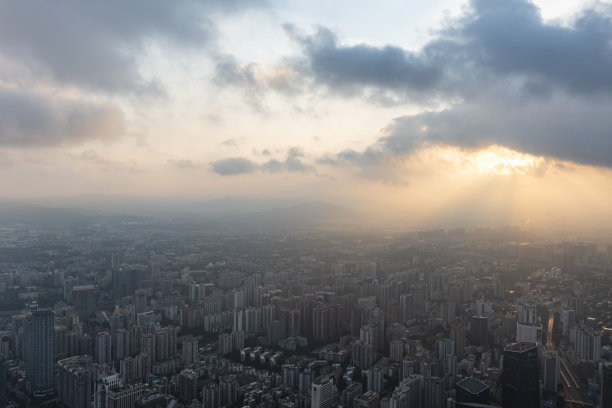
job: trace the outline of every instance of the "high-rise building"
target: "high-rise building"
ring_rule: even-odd
[[[299,385],[299,367],[294,364],[285,364],[282,366],[283,378],[283,385],[289,388],[294,389],[298,389]]]
[[[398,362],[402,359],[404,350],[404,342],[401,340],[392,340],[390,343],[390,351],[389,355],[392,361],[397,362]]]
[[[334,384],[333,380],[333,376],[326,376],[317,382],[311,384],[311,408],[330,408],[336,406],[337,394],[337,390]]]
[[[89,406],[92,395],[92,377],[91,366],[93,362],[91,356],[76,356],[58,361],[58,400],[64,406],[70,408],[79,408]]]
[[[94,311],[95,307],[95,289],[94,285],[81,285],[79,286],[73,286],[72,291],[72,302],[79,317],[83,320],[87,319]]]
[[[471,343],[477,346],[486,346],[488,343],[488,318],[484,316],[477,316],[472,316],[470,326],[470,336]]]
[[[112,337],[108,331],[104,331],[96,334],[95,341],[95,359],[97,363],[103,364],[107,364],[112,362],[111,349],[112,351]]]
[[[292,337],[301,336],[301,324],[300,309],[294,309],[290,310],[288,318],[288,335]]]
[[[141,313],[146,311],[147,309],[147,290],[145,289],[137,289],[134,294],[134,301],[135,309],[136,313]]]
[[[134,407],[137,400],[144,394],[147,389],[147,385],[142,383],[137,383],[139,384],[122,385],[116,388],[112,389],[108,392],[108,404],[106,408],[123,408]]]
[[[478,380],[472,377],[468,377],[456,383],[455,390],[456,388],[456,407],[465,407],[470,406],[462,404],[489,404],[490,400],[490,391],[489,386]]]
[[[601,408],[612,408],[612,361],[607,360],[602,362],[601,381]]]
[[[198,375],[194,370],[190,369],[183,369],[179,375],[178,381],[179,387],[179,396],[180,400],[186,403],[190,403],[193,399],[197,399],[198,395],[198,391],[197,387],[198,383]]]
[[[545,351],[543,358],[543,386],[545,390],[550,392],[557,393],[557,387],[560,381],[560,360],[557,352],[553,351]]]
[[[215,382],[210,382],[205,384],[202,392],[203,401],[202,408],[219,408],[221,405],[221,392],[219,384]]]
[[[525,302],[519,300],[518,305],[518,322],[524,324],[537,324],[537,309],[535,303]]]
[[[100,378],[96,381],[94,393],[94,408],[109,408],[109,401],[110,391],[118,389],[121,385],[121,381],[118,374],[112,374]]]
[[[524,408],[537,408],[540,406],[539,389],[539,376],[538,351],[536,343],[516,343],[509,346],[504,349],[502,378],[502,406],[505,408],[519,407]]]
[[[181,339],[182,349],[182,359],[185,364],[193,363],[193,362],[197,361],[198,357],[198,338],[196,338],[191,336],[187,336]]]
[[[542,339],[542,329],[541,325],[537,324],[530,324],[517,322],[517,327],[516,342],[532,342],[541,343]]]
[[[442,378],[434,377],[426,377],[424,381],[423,392],[423,408],[435,408],[444,406],[444,381]]]
[[[3,354],[0,354],[0,408],[5,408],[7,405],[7,367],[6,360]]]
[[[349,407],[349,408],[353,406],[353,400],[358,397],[362,394],[362,384],[358,382],[352,382],[343,390],[341,400],[343,407]]]
[[[599,361],[601,354],[601,333],[588,326],[580,325],[573,329],[576,354],[580,360],[589,361]]]
[[[380,405],[380,401],[379,394],[372,390],[369,390],[362,395],[353,399],[353,408],[378,408]]]
[[[390,399],[390,408],[419,407],[421,406],[424,381],[423,376],[412,374],[403,379],[394,390]]]
[[[339,320],[338,307],[333,305],[322,305],[313,309],[313,339],[321,341],[335,339],[339,330],[338,326]]]
[[[113,333],[112,338],[112,361],[119,361],[127,357],[131,354],[130,351],[130,334],[127,330],[123,329],[118,329]]]
[[[54,369],[53,365],[54,341],[54,313],[49,310],[33,310],[31,314],[27,319],[25,323],[26,351],[25,357],[26,367],[26,387],[28,392],[35,396],[45,396],[54,394]]]
[[[221,404],[224,406],[230,406],[234,404],[238,399],[239,384],[234,375],[230,375],[222,378],[220,382],[221,392]]]
[[[400,296],[400,319],[402,323],[406,323],[414,319],[414,315],[413,296],[412,294],[405,294]]]
[[[383,370],[378,367],[376,367],[363,371],[366,375],[367,381],[367,390],[372,390],[379,394],[384,390],[384,374]]]

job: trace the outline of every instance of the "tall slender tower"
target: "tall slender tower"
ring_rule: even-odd
[[[27,349],[26,358],[26,387],[28,392],[35,396],[45,396],[54,394],[54,368],[53,364],[54,342],[54,313],[49,310],[33,310],[30,317],[26,321],[25,327],[26,345]]]

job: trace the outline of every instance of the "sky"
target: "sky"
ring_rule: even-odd
[[[378,1],[266,0],[175,0],[90,1],[0,0],[0,196],[15,198],[107,194],[146,197],[209,197],[236,196],[325,200],[416,223],[446,220],[450,223],[576,226],[604,227],[612,211],[612,3],[569,0]]]

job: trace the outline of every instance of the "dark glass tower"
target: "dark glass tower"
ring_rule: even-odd
[[[478,380],[472,377],[468,377],[456,383],[456,407],[460,407],[471,406],[468,404],[489,404],[490,400],[490,390],[489,386]]]
[[[477,346],[486,346],[488,343],[488,318],[484,316],[473,316],[471,319],[470,335],[469,336],[472,343]]]
[[[504,349],[504,353],[502,379],[502,406],[505,408],[513,408],[517,407],[526,408],[540,408],[539,385],[538,351],[536,343],[526,342],[521,342],[510,345]]]
[[[26,385],[28,392],[37,397],[50,395],[54,393],[54,368],[53,364],[54,342],[54,315],[52,311],[48,310],[33,310],[31,316],[27,319],[25,327],[26,352]]]
[[[612,361],[607,360],[602,363],[601,393],[601,408],[612,408]]]

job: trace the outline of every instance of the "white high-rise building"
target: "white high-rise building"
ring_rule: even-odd
[[[575,339],[574,343],[576,354],[580,360],[589,361],[598,361],[601,356],[601,333],[587,326],[579,325],[573,329]]]
[[[333,376],[326,376],[321,379],[318,383],[312,383],[311,388],[311,408],[330,408],[335,406],[337,401],[337,390],[333,382]]]
[[[516,341],[520,343],[521,342],[526,342],[541,343],[542,339],[542,328],[540,325],[530,324],[517,323],[517,328]]]

